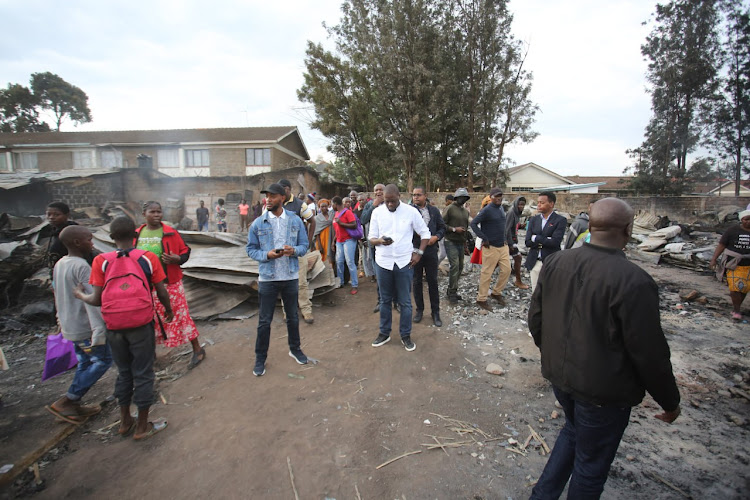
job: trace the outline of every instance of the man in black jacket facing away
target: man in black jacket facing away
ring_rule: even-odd
[[[430,232],[431,237],[420,261],[414,266],[413,291],[416,311],[413,321],[418,323],[422,320],[424,308],[424,302],[422,286],[422,277],[424,272],[427,282],[433,322],[437,327],[443,326],[439,313],[438,266],[438,241],[444,238],[446,227],[439,209],[428,203],[424,187],[414,187],[412,195],[412,204],[421,214]],[[413,240],[414,249],[419,249],[421,241],[419,234],[414,233]]]
[[[570,477],[569,498],[599,498],[629,418],[631,407],[640,404],[647,390],[665,411],[655,417],[670,424],[678,417],[680,397],[671,366],[669,348],[660,325],[658,287],[646,272],[628,260],[622,250],[628,241],[632,230],[633,210],[627,203],[615,198],[606,198],[595,203],[590,212],[591,243],[570,251],[554,253],[546,259],[533,295],[528,317],[530,331],[541,352],[542,375],[552,383],[553,390],[566,415],[566,422],[558,437],[545,468],[532,493],[531,499],[558,499]]]

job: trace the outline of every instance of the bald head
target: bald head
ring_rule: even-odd
[[[604,198],[594,203],[591,207],[589,217],[589,226],[591,234],[591,242],[597,245],[616,248],[623,248],[629,240],[632,229],[634,210],[625,202],[616,198]]]
[[[59,236],[60,241],[68,248],[75,245],[75,240],[81,240],[86,238],[92,234],[90,230],[84,226],[76,225],[66,226],[60,233]]]
[[[397,186],[394,184],[390,184],[385,186],[384,193],[384,198],[385,204],[389,211],[395,212],[398,207],[400,203],[400,193]]]

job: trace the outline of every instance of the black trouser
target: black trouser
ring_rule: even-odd
[[[127,330],[113,331],[107,330],[106,337],[109,343],[114,361],[118,369],[118,375],[115,385],[115,395],[120,406],[129,406],[132,402],[140,409],[148,409],[153,403],[154,382],[155,378],[153,366],[155,358],[155,335],[153,322],[143,326]]]
[[[424,303],[422,285],[423,277],[423,273],[425,274],[428,287],[428,291],[432,314],[439,312],[438,270],[438,258],[437,251],[425,253],[414,267],[413,288],[415,307],[416,311],[424,311]]]

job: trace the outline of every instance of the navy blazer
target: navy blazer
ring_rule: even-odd
[[[528,270],[532,269],[538,260],[544,261],[547,256],[560,250],[562,242],[567,225],[567,219],[553,211],[543,229],[542,228],[542,214],[537,214],[530,219],[529,228],[526,233],[525,245],[528,249],[528,254],[526,259],[525,266]],[[532,235],[537,235],[536,242],[531,241]]]

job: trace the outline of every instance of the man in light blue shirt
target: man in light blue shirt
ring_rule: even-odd
[[[277,298],[280,294],[286,313],[289,348],[289,354],[298,364],[305,364],[309,361],[302,351],[299,332],[298,301],[299,258],[308,251],[308,238],[302,220],[293,213],[284,209],[285,191],[280,184],[271,184],[267,189],[260,192],[266,194],[267,211],[253,222],[248,233],[248,241],[246,249],[248,256],[259,262],[258,292],[259,296],[259,317],[255,350],[256,358],[253,374],[257,376],[265,375],[265,365],[270,339],[270,331]]]

